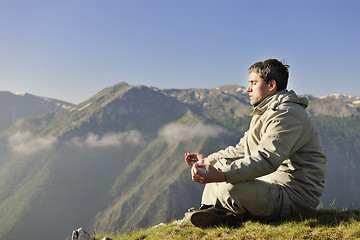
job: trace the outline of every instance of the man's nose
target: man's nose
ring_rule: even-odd
[[[251,92],[252,90],[249,84],[246,90],[247,92]]]

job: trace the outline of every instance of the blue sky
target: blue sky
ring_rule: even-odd
[[[300,94],[311,94],[317,97],[333,93],[340,93],[360,96],[359,56],[360,52],[360,1],[335,1],[241,0],[0,0],[0,90],[15,92],[26,92],[41,96],[51,97],[75,103],[80,103],[105,88],[123,81],[135,86],[140,84],[162,88],[210,88],[227,84],[247,85],[248,76],[247,69],[252,63],[268,58],[278,58],[290,65],[289,89],[293,89]]]

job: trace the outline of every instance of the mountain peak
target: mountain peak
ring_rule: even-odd
[[[41,97],[26,93],[17,93],[15,94],[8,91],[0,91],[0,110],[2,117],[0,120],[0,131],[2,131],[9,127],[20,119],[31,116],[39,116],[45,114],[45,113],[56,112],[63,110],[67,110],[73,106],[73,104],[62,101],[44,97]]]
[[[331,94],[319,97],[321,99],[332,98],[344,100],[348,100],[352,101],[359,100],[360,98],[360,97],[352,95],[341,94],[339,93],[333,93],[335,94]]]

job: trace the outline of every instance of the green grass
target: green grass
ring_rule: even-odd
[[[245,221],[242,225],[236,228],[222,227],[217,227],[202,229],[195,227],[188,221],[178,224],[174,222],[156,228],[138,229],[126,234],[112,233],[94,233],[94,240],[99,240],[104,237],[108,237],[114,240],[141,240],[145,239],[149,240],[156,239],[194,239],[198,240],[223,239],[331,239],[360,239],[360,210],[320,210],[313,212],[306,212],[290,218],[274,221],[262,221],[254,219]]]

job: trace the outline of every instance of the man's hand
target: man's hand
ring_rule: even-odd
[[[185,161],[189,166],[193,166],[194,163],[199,162],[204,163],[206,158],[205,156],[199,153],[185,153]]]
[[[192,180],[198,183],[204,184],[216,182],[222,182],[226,181],[226,178],[225,173],[220,170],[217,169],[207,162],[203,163],[195,162],[192,166],[191,172],[192,176]],[[205,172],[204,172],[199,169],[205,169]]]

